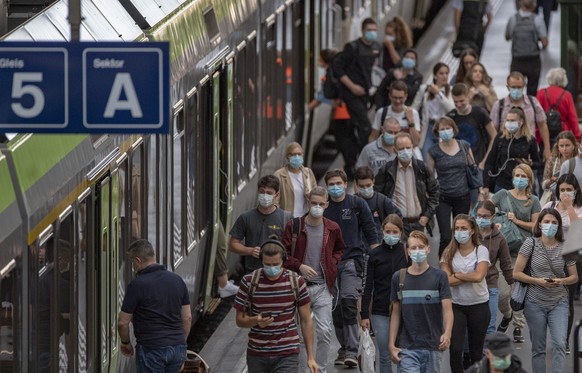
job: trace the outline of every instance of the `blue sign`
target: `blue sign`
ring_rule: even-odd
[[[0,128],[0,132],[90,133],[168,133],[170,117],[169,86],[169,62],[168,43],[6,43],[0,43]]]

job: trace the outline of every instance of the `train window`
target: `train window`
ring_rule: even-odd
[[[88,312],[89,300],[88,296],[89,291],[88,282],[88,236],[89,238],[88,221],[90,194],[87,193],[80,199],[77,212],[78,213],[76,226],[78,239],[78,249],[76,257],[78,290],[77,307],[77,319],[78,323],[77,328],[77,352],[78,372],[86,372],[89,362],[88,358],[90,349],[87,343],[91,336],[88,337]]]
[[[131,159],[131,196],[129,202],[131,214],[130,237],[131,237],[130,241],[142,238],[143,204],[143,176],[143,142],[134,148]],[[122,248],[126,249],[123,245]]]
[[[182,181],[183,175],[182,168],[185,142],[184,139],[184,111],[182,105],[173,117],[174,126],[172,156],[172,174],[171,178],[172,182],[172,200],[171,204],[173,207],[172,222],[173,220],[172,247],[173,263],[175,266],[181,261],[183,256],[182,247],[182,207],[184,199],[182,196]]]
[[[187,118],[186,134],[187,144],[187,153],[189,156],[186,160],[186,210],[186,245],[189,252],[193,248],[196,242],[196,224],[194,211],[195,195],[194,190],[197,164],[196,149],[196,129],[198,122],[198,96],[197,92],[191,92],[188,97],[186,118]]]
[[[220,35],[219,29],[215,14],[213,7],[209,7],[203,14],[204,20],[208,34],[209,38],[211,42],[218,38]]]
[[[61,221],[59,225],[59,239],[57,243],[57,263],[56,261],[57,273],[58,291],[57,318],[59,322],[58,329],[58,354],[59,372],[74,371],[74,367],[73,348],[74,344],[72,338],[73,326],[72,320],[76,320],[76,313],[74,310],[74,286],[75,282],[74,273],[74,252],[75,254],[74,235],[75,227],[72,213],[68,213]]]

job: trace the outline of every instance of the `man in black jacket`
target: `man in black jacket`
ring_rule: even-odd
[[[406,133],[399,133],[395,139],[395,148],[397,152],[397,158],[383,166],[376,176],[375,189],[392,199],[395,204],[400,210],[403,216],[404,230],[407,236],[413,229],[422,231],[426,228],[431,232],[431,221],[439,201],[440,190],[438,182],[428,170],[424,163],[413,158],[412,152],[413,146],[410,134]]]

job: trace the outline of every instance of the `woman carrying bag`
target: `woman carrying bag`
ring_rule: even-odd
[[[546,347],[547,329],[550,331],[552,347],[552,372],[565,372],[565,357],[568,315],[568,291],[565,286],[576,283],[578,279],[574,260],[565,262],[562,256],[562,249],[564,241],[561,216],[557,210],[551,208],[542,210],[535,224],[533,232],[534,237],[525,241],[519,252],[515,265],[513,275],[515,280],[528,284],[524,308],[524,313],[529,326],[532,357],[532,367],[534,373],[546,373]],[[525,274],[524,270],[530,257],[530,275]],[[567,268],[567,275],[563,269]]]

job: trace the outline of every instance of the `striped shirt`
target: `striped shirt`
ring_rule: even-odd
[[[299,297],[296,301],[290,280],[289,269],[285,271],[277,280],[271,281],[261,272],[258,285],[253,293],[250,314],[255,315],[266,312],[271,312],[274,322],[266,327],[262,328],[257,325],[250,329],[247,353],[252,355],[265,356],[277,356],[299,354],[299,337],[295,315],[298,308],[310,302],[305,282],[302,277],[298,277]],[[249,286],[252,280],[252,273],[243,277],[233,306],[237,311],[245,312],[245,303],[247,299]]]
[[[562,278],[567,277],[564,271],[565,263],[567,267],[575,265],[577,261],[571,260],[565,262],[562,256],[563,243],[560,242],[555,248],[545,248],[540,238],[534,238],[525,240],[519,252],[519,253],[527,258],[532,257],[531,264],[531,272],[530,276],[536,278]],[[562,286],[554,288],[546,288],[542,286],[528,283],[527,300],[542,308],[550,309],[556,306],[562,300],[568,297],[568,291],[566,287]],[[533,244],[535,239],[535,248]]]

